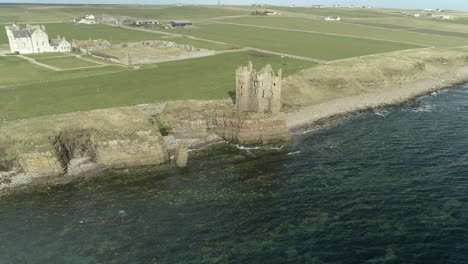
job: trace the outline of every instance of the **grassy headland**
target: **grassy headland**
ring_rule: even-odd
[[[13,57],[0,57],[0,65],[15,65],[7,72],[0,72],[0,84],[9,88],[0,89],[0,113],[7,114],[10,119],[20,119],[62,113],[120,106],[126,106],[147,103],[153,103],[168,100],[193,99],[218,99],[230,97],[228,92],[235,90],[235,69],[241,65],[245,65],[250,59],[258,68],[269,63],[276,69],[282,67],[285,77],[316,65],[315,63],[254,52],[239,52],[194,59],[162,63],[155,65],[148,65],[137,70],[115,67],[108,67],[75,71],[53,72],[31,64],[24,60]],[[27,72],[27,78],[22,72]]]

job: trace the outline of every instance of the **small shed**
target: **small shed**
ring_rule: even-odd
[[[179,27],[192,26],[193,24],[192,22],[188,21],[171,21],[170,23],[172,27]]]

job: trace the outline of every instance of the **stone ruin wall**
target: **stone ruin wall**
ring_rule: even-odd
[[[241,112],[245,111],[264,112],[279,113],[281,110],[281,84],[282,72],[280,69],[276,74],[269,64],[258,73],[254,70],[251,61],[247,67],[239,67],[236,72],[236,111]]]
[[[126,65],[143,64],[148,64],[179,60],[195,58],[208,56],[215,55],[216,51],[212,50],[204,49],[197,48],[191,45],[179,44],[174,42],[159,40],[150,40],[148,41],[144,41],[111,45],[110,49],[115,49],[130,48],[146,46],[155,47],[162,46],[167,47],[168,43],[173,43],[172,47],[188,51],[188,53],[179,54],[171,55],[166,55],[154,57],[145,57],[139,58],[135,57],[127,58],[118,58],[107,55],[101,54],[98,52],[106,49],[102,48],[94,48],[91,51],[91,55],[101,58],[104,58],[113,62]]]

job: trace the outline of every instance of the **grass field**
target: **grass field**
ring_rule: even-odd
[[[24,55],[27,57],[36,59],[45,58],[54,57],[58,57],[71,56],[71,54],[69,53],[63,53],[57,52],[55,53],[46,53],[30,54]]]
[[[105,39],[114,44],[126,42],[133,42],[145,40],[150,40],[161,39],[164,35],[132,30],[118,27],[113,27],[105,25],[85,25],[63,24],[48,24],[46,28],[50,36],[55,36],[59,35],[64,36],[69,40],[76,39],[82,40],[93,39]]]
[[[437,19],[415,18],[406,16],[399,18],[375,19],[355,19],[343,20],[343,22],[363,25],[382,28],[395,29],[400,30],[423,29],[437,30],[440,31],[451,32],[466,33],[466,26],[461,24],[453,23],[444,23],[444,21]]]
[[[466,38],[468,42],[468,33],[454,32],[444,31],[440,30],[422,29],[411,29],[408,31],[415,32],[429,34],[437,35],[442,36],[455,37],[462,38]]]
[[[54,23],[45,25],[50,38],[54,38],[58,35],[65,36],[70,43],[74,39],[80,40],[95,39],[105,39],[114,44],[126,42],[133,42],[145,40],[153,40],[160,39],[165,35],[154,33],[139,31],[116,27],[113,27],[105,25],[80,25],[60,23]],[[8,43],[8,39],[6,38],[6,34],[2,33],[3,38],[0,39],[4,43]]]
[[[110,49],[104,50],[99,53],[101,53],[110,55],[114,57],[121,59],[125,58],[127,54],[132,58],[146,58],[144,57],[152,58],[166,56],[170,56],[182,54],[190,52],[179,48],[169,47],[156,47],[145,46],[141,47],[132,47],[128,48]]]
[[[371,18],[394,17],[399,15],[386,12],[382,12],[378,9],[373,9],[351,8],[322,8],[300,7],[275,7],[270,8],[276,10],[288,13],[292,13],[305,14],[311,16],[323,17],[332,16],[339,16],[343,18]]]
[[[204,19],[216,17],[240,15],[245,15],[249,14],[249,11],[237,10],[214,6],[184,6],[180,7],[176,6],[148,6],[150,5],[140,6],[137,5],[133,6],[87,6],[75,7],[65,6],[53,8],[52,11],[56,13],[66,14],[70,16],[82,16],[90,13],[97,14],[107,14],[121,16],[129,16],[137,18],[149,18],[161,20]]]
[[[249,17],[245,18],[228,19],[224,21],[250,25],[256,25],[272,27],[285,28],[296,30],[303,30],[344,35],[348,35],[366,38],[375,38],[390,41],[398,41],[412,43],[420,45],[444,47],[442,46],[458,46],[465,45],[466,41],[462,39],[446,37],[442,38],[439,36],[424,34],[419,34],[416,32],[408,32],[365,27],[344,23],[331,22],[320,20],[300,18],[282,17]]]
[[[236,46],[229,46],[217,44],[209,42],[195,40],[183,37],[171,37],[167,38],[164,38],[164,40],[186,45],[191,45],[197,48],[207,49],[212,50],[224,50],[236,48]]]
[[[257,68],[270,63],[275,69],[282,68],[286,76],[314,66],[315,63],[252,52],[240,52],[187,60],[163,63],[138,70],[125,70],[108,67],[87,70],[64,72],[51,72],[32,65],[25,61],[14,57],[0,57],[0,66],[17,64],[15,68],[5,73],[0,71],[0,86],[17,85],[6,89],[0,89],[0,115],[8,114],[11,119],[19,119],[61,113],[119,106],[124,106],[178,99],[215,99],[228,97],[228,92],[235,89],[235,69],[241,65],[246,65],[249,60],[253,61]],[[22,79],[28,79],[30,83],[20,84]],[[8,75],[8,80],[2,79]],[[28,75],[24,76],[26,70]]]
[[[328,8],[320,9],[310,8],[231,6],[120,6],[102,5],[96,6],[84,5],[76,6],[56,5],[52,6],[38,5],[0,5],[0,23],[14,21],[42,22],[69,21],[74,17],[90,14],[98,16],[105,14],[128,16],[136,18],[152,18],[164,21],[185,19],[194,21],[194,29],[167,30],[186,36],[180,37],[103,25],[75,25],[68,23],[50,23],[45,25],[51,39],[59,35],[65,36],[68,40],[105,39],[113,43],[118,43],[160,39],[207,49],[219,50],[248,47],[330,61],[353,57],[434,46],[446,49],[467,45],[468,33],[464,24],[468,19],[468,15],[462,12],[450,13],[458,19],[449,22],[425,18],[417,19],[408,17],[407,11],[392,9]],[[316,63],[255,52],[237,52],[201,58],[145,65],[138,68],[113,66],[55,72],[35,65],[23,59],[13,56],[0,57],[0,116],[8,115],[11,120],[69,112],[182,99],[216,99],[228,97],[228,93],[234,89],[234,73],[237,66],[246,64],[250,59],[259,67],[270,64],[275,68],[283,68],[285,76],[313,67]],[[99,65],[62,54],[49,53],[28,56],[46,64],[65,69]],[[277,10],[286,15],[279,17],[255,17],[250,15],[252,10]],[[342,23],[326,22],[323,17],[342,16]],[[187,38],[191,36],[228,43],[223,45]],[[7,41],[5,33],[0,33],[0,45],[5,46]],[[226,22],[244,25],[222,24]]]
[[[2,5],[0,3],[0,23],[5,23],[18,22],[18,23],[31,21],[34,22],[62,21],[67,21],[73,19],[70,16],[63,14],[52,12],[51,9],[40,8],[40,6],[24,6]]]
[[[281,30],[259,28],[222,24],[204,24],[193,30],[180,30],[179,33],[210,39],[221,41],[242,46],[253,47],[278,52],[302,56],[324,60],[333,60],[400,50],[416,48],[421,48],[421,46],[406,44],[357,38],[325,35],[321,34],[314,34]]]
[[[37,59],[38,62],[50,65],[51,66],[62,69],[66,69],[84,67],[99,66],[97,65],[99,64],[88,61],[79,59],[80,58],[72,57],[59,57],[55,58],[51,58]]]
[[[150,18],[162,20],[202,19],[224,16],[245,15],[250,11],[239,10],[214,6],[185,6],[181,7],[171,6],[143,6],[139,5],[129,6],[104,5],[100,6],[89,6],[83,5],[77,6],[53,5],[55,6],[32,5],[4,5],[0,4],[0,23],[23,22],[42,22],[65,21],[70,21],[75,17],[83,16],[89,14],[94,14],[99,16],[103,14],[107,14],[119,16],[129,16],[137,18]]]
[[[106,67],[89,70],[80,70],[60,72],[55,72],[33,64],[23,59],[13,56],[7,56],[5,57],[0,57],[0,86],[7,87],[17,87],[23,85],[34,84],[39,85],[59,81],[68,81],[73,82],[74,79],[118,72],[122,71],[123,67]],[[3,88],[2,91],[6,91]],[[3,102],[0,103],[0,107]]]

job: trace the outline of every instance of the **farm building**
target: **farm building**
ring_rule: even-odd
[[[78,24],[95,24],[97,23],[96,19],[94,15],[86,15],[85,17],[81,17],[75,18],[73,19],[73,23]]]
[[[153,25],[157,25],[160,23],[156,20],[137,20],[134,25],[138,26]]]
[[[327,21],[339,21],[342,19],[338,16],[330,16],[324,19]]]
[[[104,14],[102,18],[102,23],[121,26],[126,26],[133,25],[135,22],[135,20],[127,16],[113,16]]]
[[[173,28],[178,27],[192,26],[193,24],[192,22],[188,21],[171,21],[170,23]]]
[[[98,50],[107,49],[111,47],[111,44],[106,40],[99,39],[97,40],[73,40],[72,43],[72,47],[74,51],[80,52],[84,54],[88,54],[89,52]]]
[[[314,5],[311,7],[316,8],[324,8],[324,5]]]

